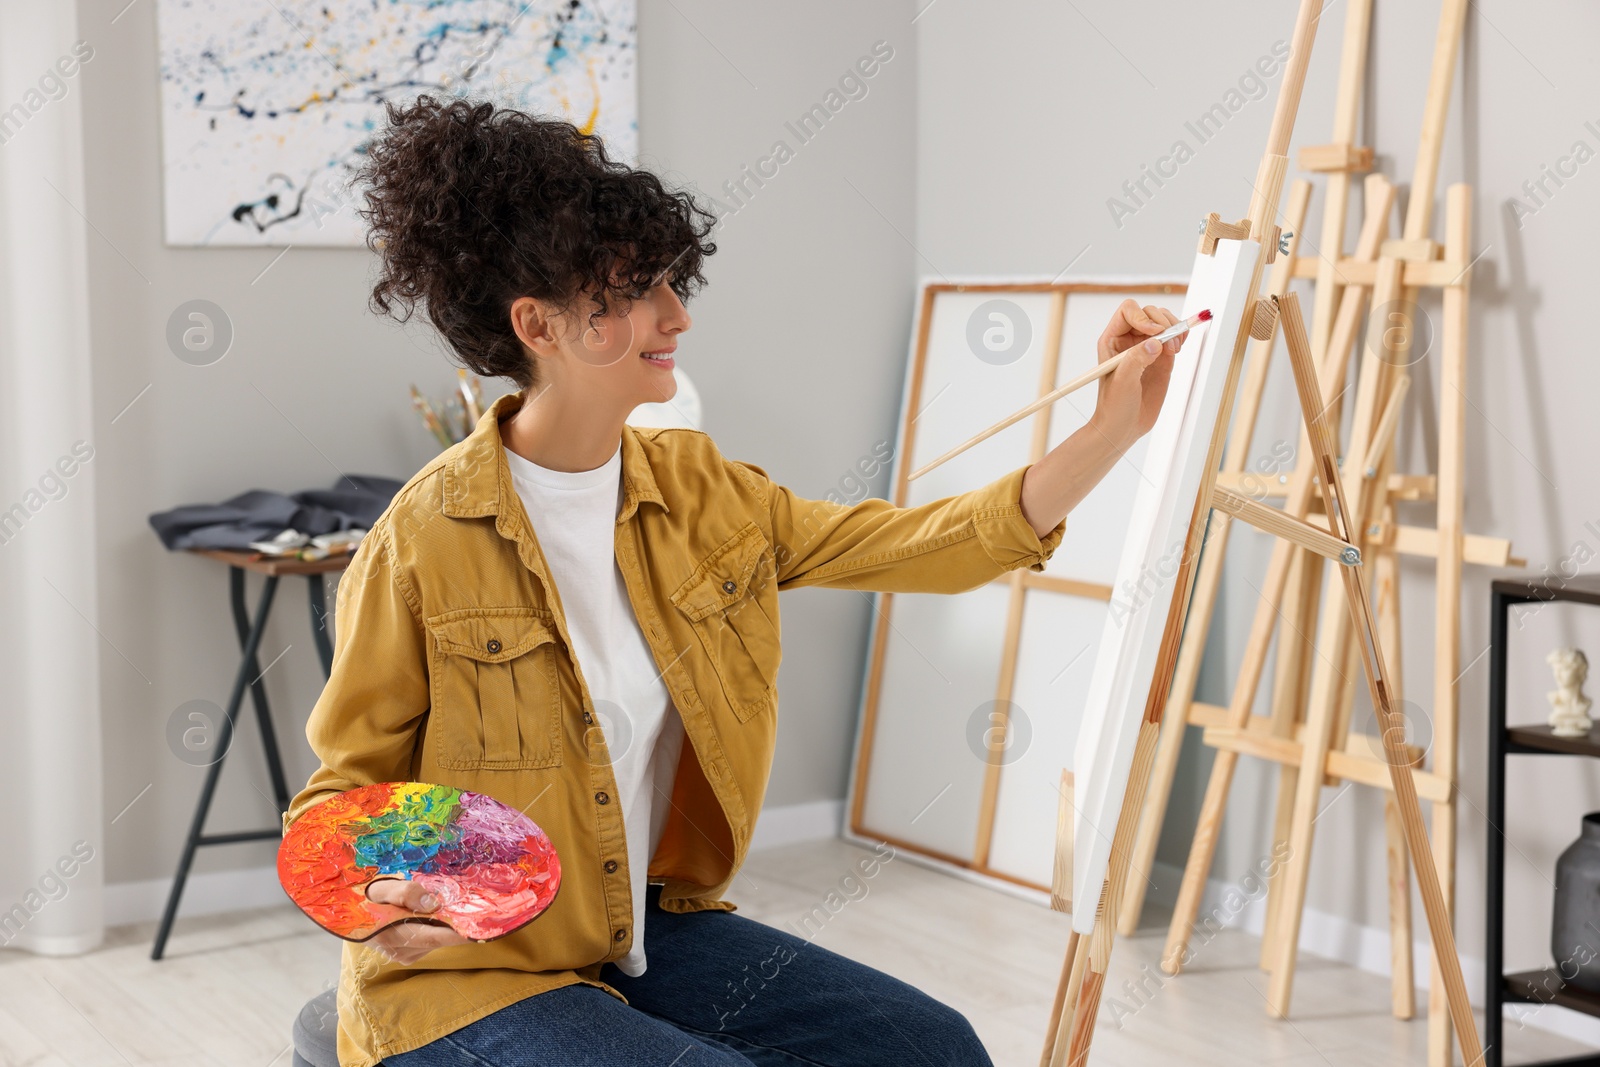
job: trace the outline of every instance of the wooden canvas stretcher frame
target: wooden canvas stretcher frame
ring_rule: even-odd
[[[1297,300],[1292,296],[1272,302],[1281,312],[1299,398],[1329,518],[1327,530],[1228,492],[1218,496],[1214,479],[1203,479],[1189,522],[1189,541],[1171,600],[1156,673],[1141,715],[1128,785],[1114,835],[1109,872],[1099,894],[1090,933],[1072,936],[1041,1063],[1081,1065],[1087,1058],[1129,868],[1129,850],[1173,678],[1178,639],[1182,634],[1206,520],[1213,506],[1225,506],[1252,525],[1339,560],[1349,618],[1375,709],[1407,849],[1413,860],[1431,853],[1408,761],[1405,723],[1392,701],[1375,622],[1359,564],[1363,531],[1349,526],[1353,518],[1334,457],[1331,429]],[[1258,250],[1249,289],[1254,294],[1278,238],[1278,227],[1272,226],[1287,164],[1287,150],[1322,0],[1302,0],[1268,145],[1255,182],[1249,221]],[[1455,948],[1446,896],[1433,863],[1417,863],[1418,881],[1435,949],[1436,970],[1467,1064],[1476,1064],[1482,1055]],[[1207,455],[1206,470],[1217,469],[1249,334],[1241,329],[1234,343],[1223,398]],[[1329,534],[1344,544],[1329,546]]]
[[[884,671],[897,601],[895,593],[875,594],[875,615],[853,763],[845,839],[867,842],[885,842],[919,861],[1044,901],[1051,889],[1048,880],[1033,881],[992,865],[991,852],[1002,776],[1005,772],[998,744],[988,748],[977,816],[977,830],[970,852],[960,853],[933,848],[871,824],[865,811],[873,780],[871,771],[886,692]],[[921,414],[929,400],[925,391],[935,303],[945,294],[993,294],[1046,293],[1051,295],[1036,395],[1044,395],[1069,368],[1060,366],[1063,324],[1073,295],[1132,295],[1153,303],[1167,303],[1183,294],[1187,282],[1177,277],[1141,276],[1054,279],[978,279],[923,282],[913,335],[903,410]],[[1037,592],[1109,601],[1110,585],[1017,569],[992,583],[1006,591],[1005,628],[994,695],[997,709],[1006,709],[1012,697],[1020,653],[1025,598]],[[901,416],[891,499],[899,506],[907,506],[910,491],[909,473],[929,457],[915,455],[913,417]],[[1028,418],[1030,441],[1027,462],[1037,462],[1047,451],[1052,412],[1047,408]],[[1089,353],[1073,353],[1077,359],[1092,358]],[[1000,728],[1007,727],[1002,710]]]

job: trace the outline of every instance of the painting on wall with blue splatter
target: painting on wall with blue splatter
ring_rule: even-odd
[[[469,97],[565,120],[602,136],[613,156],[632,163],[637,155],[636,0],[275,0],[267,5],[224,0],[159,0],[164,157],[164,228],[166,244],[184,246],[291,245],[362,246],[361,191],[347,184],[371,139],[385,124],[384,103],[408,101],[421,94]]]

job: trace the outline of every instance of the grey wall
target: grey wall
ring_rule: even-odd
[[[641,137],[644,163],[704,191],[728,211],[718,232],[710,288],[690,307],[695,324],[679,355],[705,399],[706,427],[724,453],[762,466],[774,479],[809,497],[882,495],[888,488],[887,470],[875,473],[869,492],[859,490],[857,470],[881,440],[893,442],[913,305],[911,232],[914,224],[915,44],[912,4],[898,0],[791,5],[641,2]],[[778,752],[767,799],[768,806],[843,797],[871,613],[867,595],[848,591],[803,589],[786,593]],[[893,54],[816,135],[802,145],[791,128],[882,41]],[[738,183],[781,139],[794,153],[774,177],[735,200],[723,183]]]
[[[90,240],[101,586],[107,877],[113,884],[169,876],[204,773],[171,754],[164,733],[173,710],[193,698],[224,702],[237,658],[221,566],[164,552],[146,524],[146,514],[185,502],[217,500],[251,486],[288,490],[331,483],[341,471],[408,476],[434,453],[408,408],[407,384],[441,395],[454,374],[426,329],[393,327],[364,310],[371,262],[363,249],[258,249],[192,249],[163,247],[155,3],[80,0],[81,33],[96,49],[80,76],[86,126]],[[721,227],[707,291],[690,306],[696,323],[678,357],[704,395],[707,427],[727,454],[755,462],[803,495],[824,496],[894,427],[911,305],[913,170],[915,59],[909,5],[828,3],[778,9],[706,2],[642,0],[640,18],[640,123],[643,163],[713,195],[785,138],[796,154]],[[855,593],[803,591],[787,597],[783,721],[770,805],[834,798],[843,794],[870,605]],[[320,686],[303,580],[285,581],[262,649],[266,675],[295,791],[315,766],[302,727]],[[215,830],[273,825],[273,805],[256,735],[244,733],[231,755],[209,827]],[[220,304],[236,330],[232,350],[211,367],[188,366],[167,350],[163,330],[174,307],[196,297]],[[889,41],[895,55],[811,142],[800,146],[783,124],[810,109],[877,40]],[[268,865],[274,850],[269,843],[203,850],[197,870]]]
[[[1265,99],[1247,103],[1203,146],[1183,127],[1223,96],[1292,27],[1295,4],[1250,0],[1217,6],[1163,3],[1158,10],[1105,3],[984,5],[943,0],[918,19],[917,248],[928,273],[1056,273],[1077,257],[1073,272],[1185,272],[1193,256],[1195,221],[1212,209],[1229,218],[1244,215],[1280,80]],[[1465,54],[1444,147],[1440,183],[1473,182],[1475,271],[1468,398],[1467,531],[1510,538],[1536,572],[1572,557],[1590,572],[1600,544],[1600,479],[1593,467],[1592,399],[1600,388],[1587,334],[1589,251],[1579,238],[1600,224],[1600,162],[1587,162],[1533,214],[1513,222],[1509,203],[1580,140],[1600,151],[1599,72],[1583,49],[1600,27],[1591,5],[1471,4]],[[1600,798],[1600,777],[1573,761],[1517,767],[1511,786],[1508,965],[1528,967],[1547,962],[1550,879],[1555,858]],[[1487,584],[1501,572],[1473,566],[1466,577],[1462,628],[1459,936],[1464,953],[1482,954],[1487,658]],[[1379,169],[1404,186],[1410,179],[1439,5],[1380,3],[1376,7],[1364,140],[1379,150]],[[1361,787],[1335,801],[1318,823],[1309,905],[1343,919],[1386,930],[1381,798]],[[1253,612],[1270,542],[1260,534],[1236,532],[1200,698],[1222,701],[1231,689]],[[1513,719],[1542,721],[1550,676],[1542,656],[1558,643],[1599,651],[1600,617],[1549,607],[1511,639]],[[1275,778],[1247,760],[1238,775],[1214,878],[1234,879],[1267,853]],[[1408,558],[1403,570],[1406,696],[1431,710],[1432,561]],[[1327,142],[1344,5],[1329,5],[1302,103],[1296,145]],[[1436,354],[1414,368],[1398,468],[1433,470],[1438,386]],[[1182,771],[1160,858],[1183,863],[1209,760],[1191,750]],[[1182,137],[1194,156],[1118,226],[1106,202]],[[1293,386],[1280,363],[1254,443],[1262,455],[1296,428]],[[1432,505],[1407,505],[1401,521],[1431,523]],[[1371,719],[1363,691],[1356,715]]]

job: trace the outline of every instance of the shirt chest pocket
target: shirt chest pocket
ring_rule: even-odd
[[[452,769],[514,769],[559,767],[562,761],[560,683],[557,659],[560,647],[550,612],[531,608],[473,608],[444,613],[426,620],[432,641],[430,669],[432,710],[430,729],[438,733],[439,764]]]
[[[781,653],[776,597],[774,559],[767,540],[752,521],[708,555],[670,598],[678,609],[693,624],[706,657],[739,721],[745,721],[772,702]]]

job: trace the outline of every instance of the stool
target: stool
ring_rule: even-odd
[[[336,1048],[337,1016],[337,987],[326,990],[306,1003],[295,1020],[292,1031],[293,1067],[339,1067]]]
[[[339,1067],[336,1046],[337,1020],[337,987],[322,992],[304,1005],[294,1023],[292,1030],[292,1067]],[[381,1060],[375,1067],[383,1067]]]

